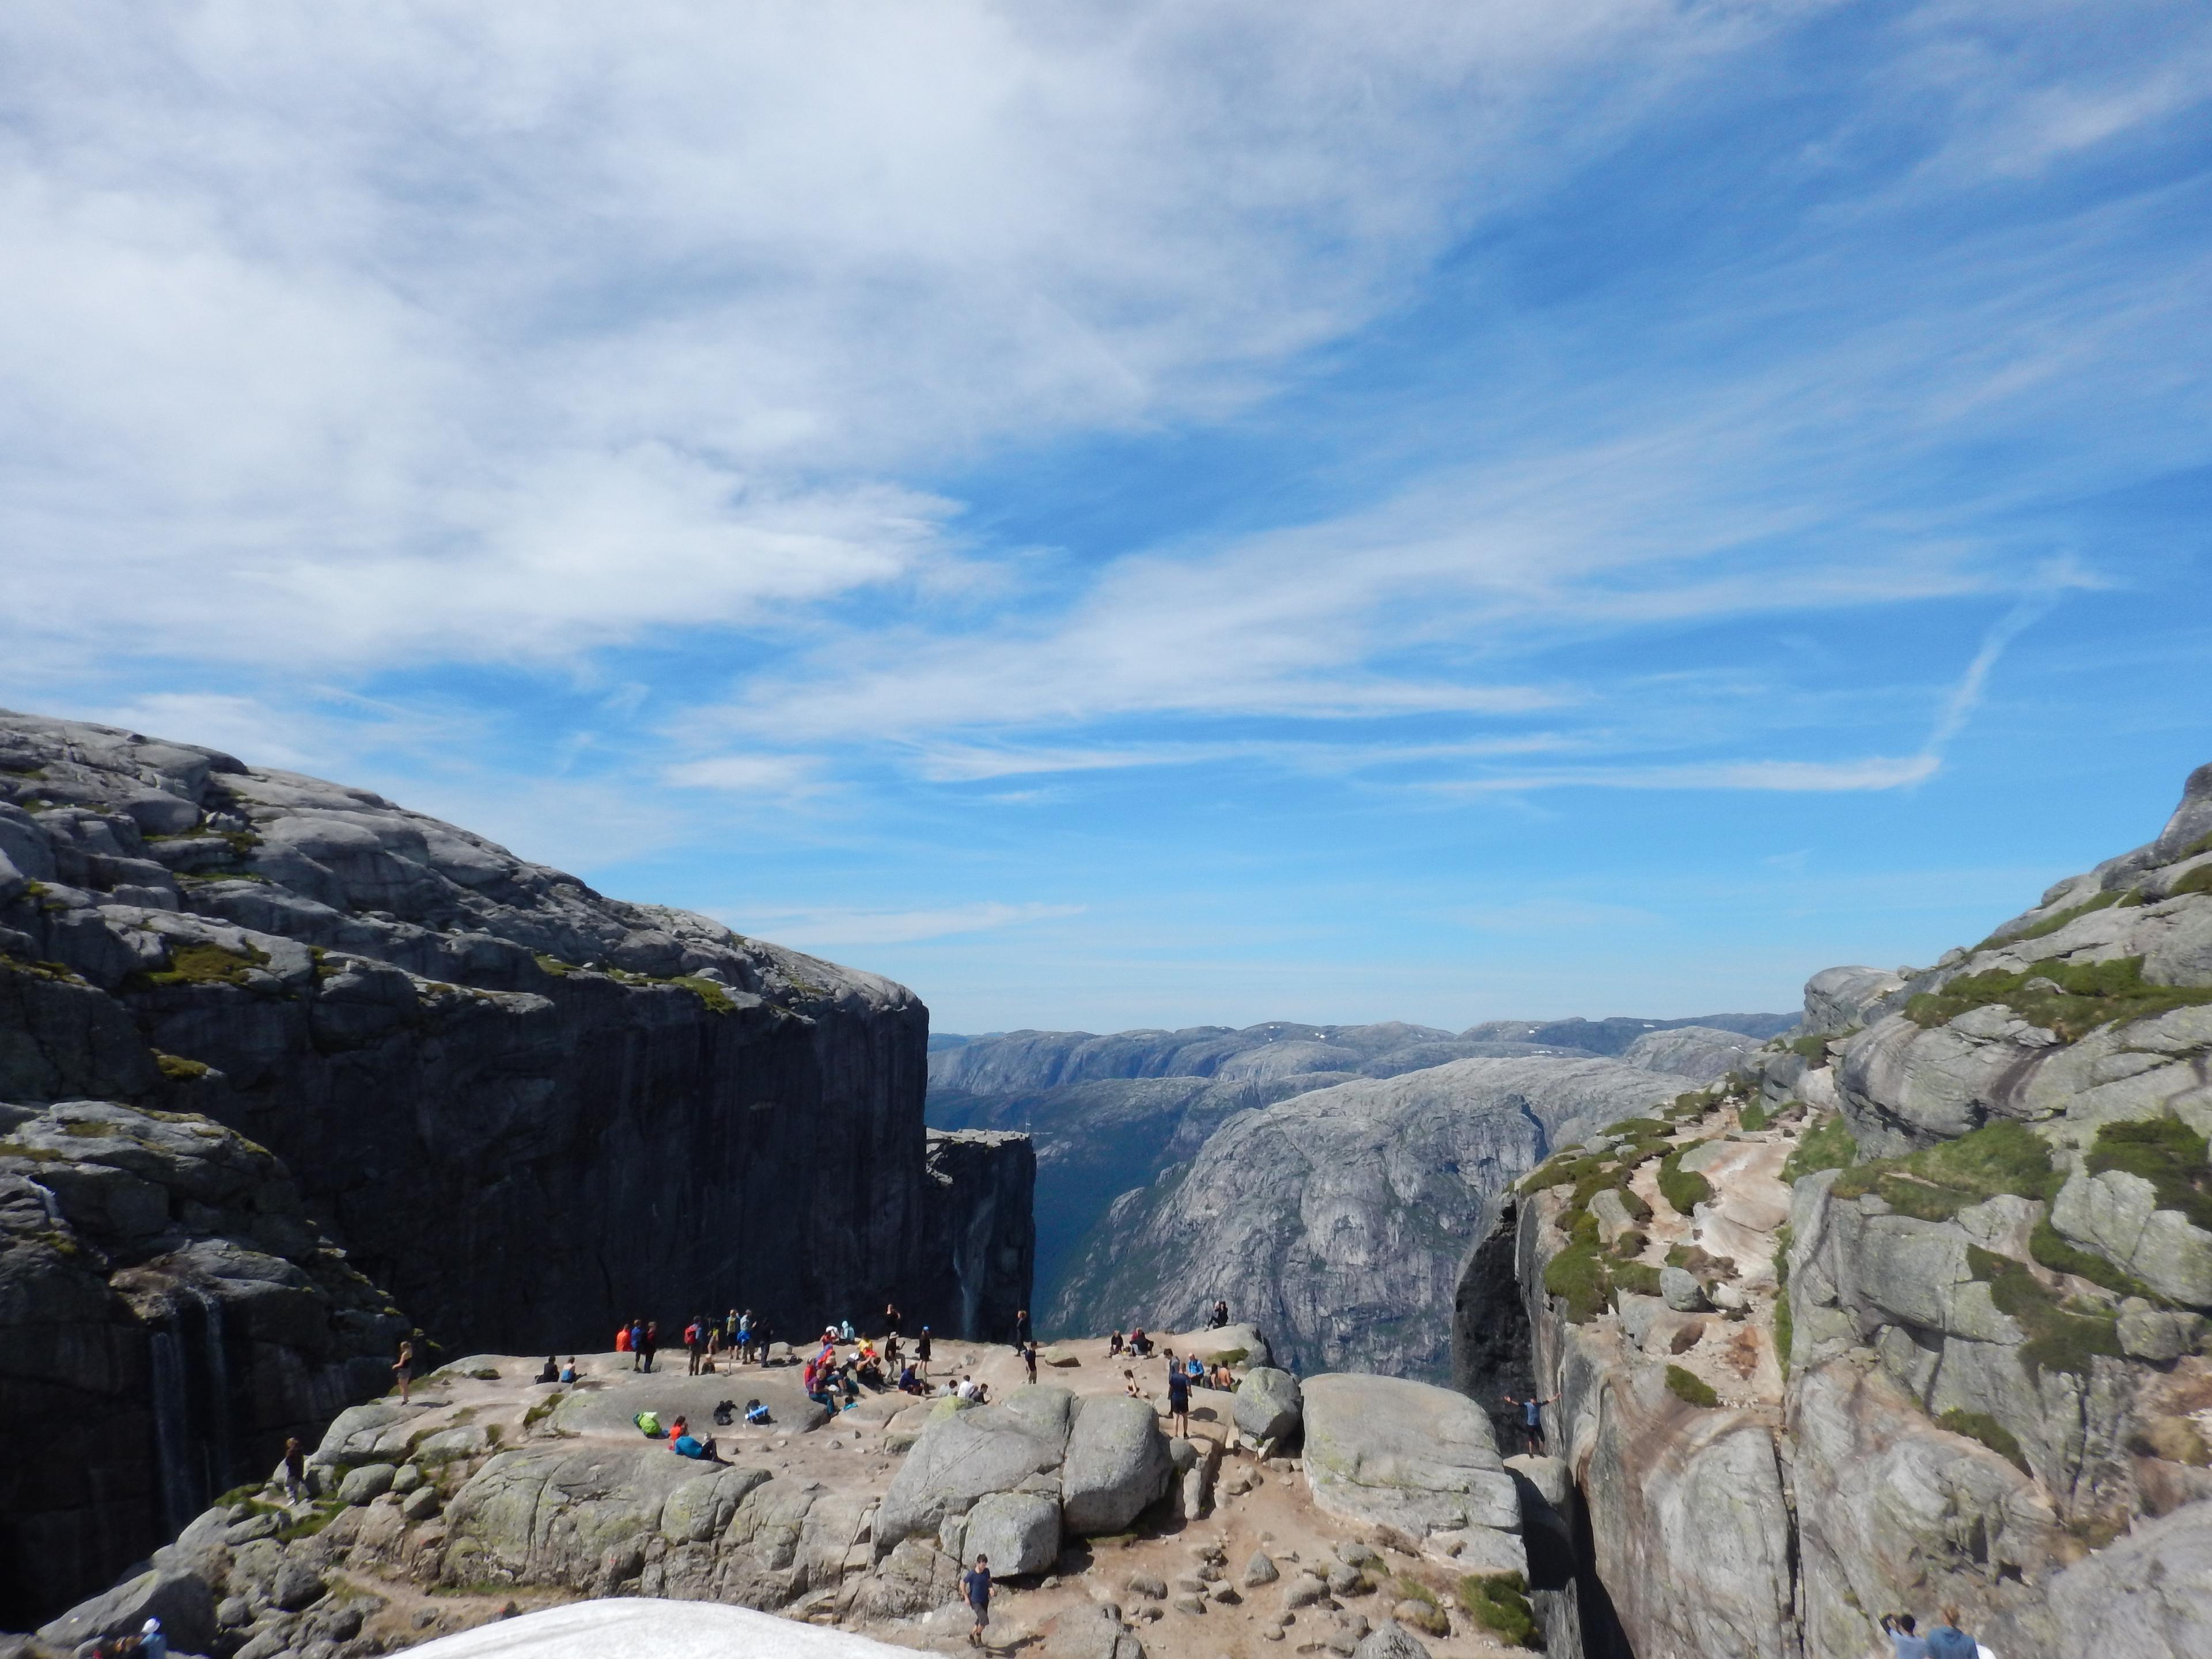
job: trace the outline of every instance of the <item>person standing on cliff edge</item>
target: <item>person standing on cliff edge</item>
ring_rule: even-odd
[[[1031,1334],[1030,1312],[1024,1308],[1019,1310],[1016,1316],[1012,1345],[1018,1353],[1029,1345]]]
[[[401,1393],[403,1404],[410,1403],[411,1378],[414,1362],[414,1346],[411,1339],[403,1339],[392,1369]]]
[[[1526,1400],[1517,1400],[1510,1395],[1504,1396],[1506,1404],[1520,1406],[1522,1409],[1528,1455],[1533,1456],[1539,1455],[1544,1435],[1541,1411],[1543,1407],[1556,1403],[1559,1396],[1556,1394],[1547,1398],[1540,1399],[1533,1395]]]

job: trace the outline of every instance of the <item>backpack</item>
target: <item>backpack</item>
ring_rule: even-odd
[[[634,1421],[641,1432],[648,1437],[659,1438],[663,1437],[664,1431],[657,1413],[650,1410],[636,1413]]]

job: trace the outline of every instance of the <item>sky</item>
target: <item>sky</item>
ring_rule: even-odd
[[[0,706],[109,722],[376,789],[626,897],[670,903],[911,984],[943,1030],[1704,1012],[1788,1009],[1821,966],[1923,964],[2031,904],[2047,884],[2153,836],[2212,736],[2212,10],[2191,3],[1595,0],[1021,3],[283,7],[33,0],[0,22]]]

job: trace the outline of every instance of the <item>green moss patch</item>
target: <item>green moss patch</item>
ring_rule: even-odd
[[[1668,1133],[1668,1126],[1658,1119],[1649,1117],[1633,1117],[1620,1121],[1607,1127],[1602,1133],[1619,1139],[1637,1140],[1656,1135],[1662,1136]]]
[[[2146,984],[2142,978],[2142,958],[2126,957],[2092,963],[2039,963],[2021,972],[1986,971],[1954,980],[1939,991],[1915,995],[1906,1004],[1905,1015],[1923,1028],[1936,1028],[1976,1007],[2002,1003],[2031,1023],[2075,1042],[2098,1027],[2154,1017],[2180,1007],[2212,1003],[2212,988]],[[2044,981],[2057,988],[2027,988],[2030,981]]]
[[[169,953],[167,969],[137,976],[144,984],[155,987],[204,984],[246,985],[250,970],[267,966],[268,954],[249,945],[242,951],[233,951],[215,944],[205,942],[173,946]]]
[[[1772,1334],[1781,1374],[1786,1379],[1790,1373],[1794,1334],[1794,1321],[1786,1284],[1778,1290],[1772,1316]],[[1778,1269],[1781,1261],[1778,1256]]]
[[[2207,865],[2190,872],[2173,884],[2167,896],[2173,897],[2193,894],[2212,893],[2212,865]]]
[[[1740,1127],[1747,1132],[1754,1132],[1765,1129],[1771,1122],[1771,1115],[1761,1102],[1754,1101],[1744,1106],[1739,1115]]]
[[[2053,1270],[2080,1277],[2121,1294],[2155,1301],[2161,1300],[2148,1287],[2095,1253],[2078,1248],[2064,1237],[2045,1218],[2038,1220],[2031,1234],[2030,1254],[2037,1262]]]
[[[1992,1303],[2018,1322],[2028,1336],[2021,1349],[2022,1358],[2035,1369],[2088,1376],[2096,1355],[2121,1356],[2114,1316],[2062,1302],[2056,1293],[2044,1285],[2020,1262],[1969,1244],[1967,1250],[1969,1269],[1974,1277],[1990,1284]]]
[[[1784,1166],[1781,1179],[1789,1185],[1821,1170],[1849,1168],[1858,1151],[1848,1125],[1839,1115],[1827,1115],[1802,1135]]]
[[[736,1004],[729,995],[726,988],[714,980],[697,976],[678,976],[666,982],[690,991],[698,998],[710,1012],[719,1015],[726,1015],[736,1012]]]
[[[2054,914],[2015,933],[1991,936],[1977,947],[1978,951],[2003,944],[2044,938],[2054,933],[2083,916],[2112,907],[2118,902],[2122,896],[2118,891],[2101,892],[2091,899]]]
[[[1509,1644],[1534,1649],[1540,1644],[1536,1621],[1526,1595],[1526,1581],[1520,1573],[1492,1575],[1469,1575],[1460,1582],[1458,1597],[1461,1607],[1476,1624]]]
[[[1972,1439],[2004,1457],[2024,1474],[2032,1474],[2018,1439],[1991,1416],[1956,1408],[1944,1412],[1938,1420],[1940,1426],[1949,1431]]]
[[[1660,1294],[1661,1271],[1657,1267],[1639,1261],[1623,1261],[1612,1266],[1610,1272],[1613,1284],[1621,1289],[1636,1294],[1656,1296]]]
[[[1924,1219],[1947,1220],[1971,1204],[2003,1193],[2039,1199],[2049,1196],[2055,1181],[2048,1146],[2022,1124],[2002,1119],[1962,1136],[1900,1158],[1878,1160],[1845,1170],[1831,1189],[1835,1197],[1845,1200],[1877,1191],[1894,1210]]]
[[[206,1063],[185,1057],[156,1051],[155,1056],[156,1066],[162,1076],[172,1082],[190,1083],[204,1080],[211,1069]]]
[[[1680,1160],[1690,1147],[1681,1147],[1670,1152],[1662,1159],[1657,1176],[1657,1186],[1668,1205],[1684,1217],[1689,1217],[1697,1204],[1709,1200],[1712,1195],[1711,1185],[1702,1174],[1680,1170]]]
[[[1716,1392],[1704,1381],[1680,1365],[1669,1364],[1666,1369],[1666,1382],[1669,1392],[1678,1399],[1694,1407],[1708,1408],[1717,1407],[1721,1403]]]
[[[1577,1243],[1555,1255],[1545,1267],[1543,1279],[1546,1294],[1561,1298],[1567,1305],[1567,1316],[1573,1323],[1583,1323],[1606,1311],[1610,1303],[1611,1282],[1607,1267],[1595,1243]]]
[[[2090,1172],[2121,1171],[2148,1180],[2156,1190],[2157,1207],[2179,1211],[2197,1227],[2212,1230],[2212,1168],[2208,1168],[2206,1139],[2174,1118],[2106,1124],[2100,1128],[2085,1161]]]

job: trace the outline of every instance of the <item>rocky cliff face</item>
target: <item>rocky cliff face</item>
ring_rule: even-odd
[[[983,1131],[959,1133],[930,1131],[927,1141],[927,1167],[931,1186],[926,1207],[927,1224],[922,1256],[939,1277],[926,1287],[925,1304],[942,1310],[930,1323],[953,1334],[980,1339],[1012,1340],[1019,1314],[1028,1308],[1034,1273],[1036,1234],[1033,1220],[1036,1167],[1030,1140],[1024,1135]]]
[[[1514,1221],[1520,1306],[1498,1297],[1495,1246],[1472,1257],[1462,1288],[1462,1383],[1487,1392],[1511,1366],[1510,1327],[1526,1320],[1536,1387],[1560,1395],[1552,1433],[1590,1528],[1580,1559],[1634,1650],[1855,1659],[1874,1644],[1880,1613],[1960,1604],[1969,1627],[2008,1658],[2051,1659],[2112,1645],[2159,1656],[2212,1650],[2203,1565],[2212,1557],[2212,1376],[2206,1315],[2212,1312],[2212,768],[2205,768],[2158,841],[2049,890],[2037,907],[1928,971],[1831,969],[1808,984],[1803,1033],[1767,1051],[1698,1113],[1571,1149],[1528,1180]]]
[[[289,1175],[265,1150],[201,1117],[151,1114],[96,1101],[34,1108],[0,1104],[0,1420],[8,1452],[0,1461],[0,1627],[19,1627],[105,1583],[120,1565],[143,1556],[239,1481],[266,1474],[291,1433],[314,1439],[332,1413],[389,1382],[390,1354],[408,1322],[309,1221]]]
[[[1561,1135],[1571,1138],[1673,1097],[1681,1080],[1601,1060],[1474,1059],[1310,1092],[1228,1119],[1188,1164],[1115,1200],[1051,1309],[1054,1320],[1170,1328],[1198,1323],[1217,1297],[1264,1328],[1279,1359],[1302,1370],[1361,1368],[1441,1380],[1447,1373],[1458,1265],[1487,1226],[1498,1196]]]
[[[607,899],[573,878],[361,790],[248,766],[220,752],[87,725],[0,714],[0,1101],[100,1099],[204,1118],[282,1157],[311,1223],[443,1343],[594,1349],[621,1318],[750,1304],[785,1331],[899,1303],[945,1331],[1027,1301],[1026,1147],[1005,1137],[929,1164],[921,1115],[927,1010],[902,987],[744,938],[696,915]],[[993,1205],[988,1226],[958,1210],[970,1195]],[[9,1325],[40,1316],[15,1304]]]

